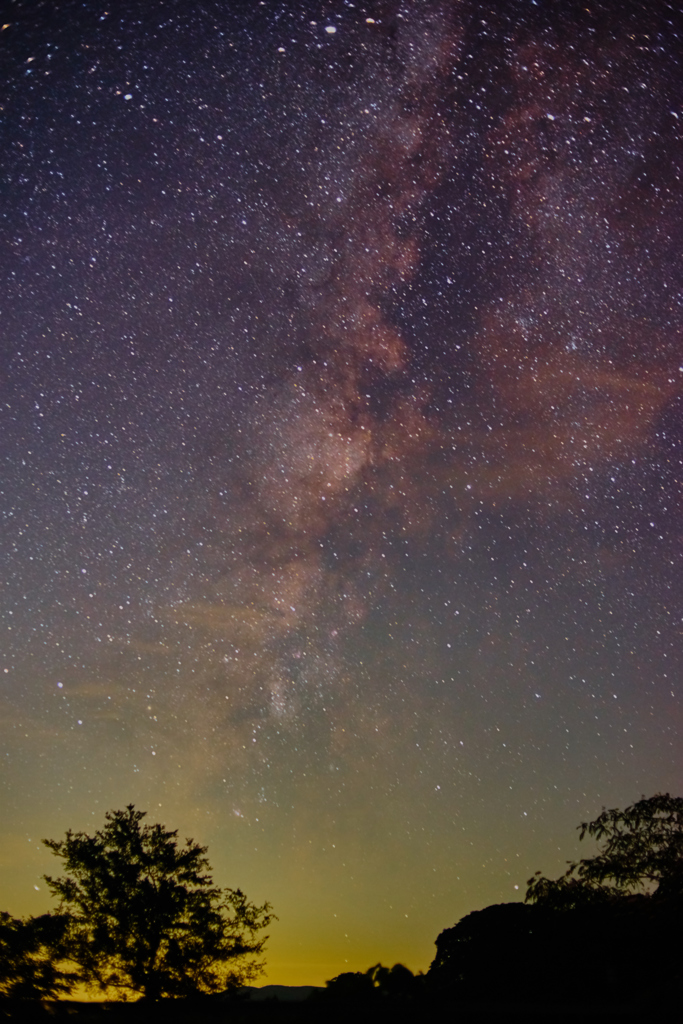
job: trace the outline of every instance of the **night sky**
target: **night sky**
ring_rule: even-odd
[[[53,905],[40,875],[59,868],[39,840],[102,826],[105,812],[132,802],[163,824],[208,845],[215,881],[274,904],[266,981],[310,984],[381,961],[427,969],[437,934],[473,909],[521,898],[535,869],[555,877],[578,851],[578,822],[659,791],[683,794],[681,462],[683,455],[683,18],[680,2],[304,0],[147,0],[143,3],[3,1],[1,18],[0,491],[2,910],[39,914]]]

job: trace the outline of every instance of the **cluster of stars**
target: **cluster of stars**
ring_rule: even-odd
[[[172,11],[156,0],[140,10],[93,5],[12,20],[0,34],[8,60],[2,159],[13,200],[5,212],[2,413],[2,712],[12,835],[73,825],[107,804],[175,807],[169,822],[220,842],[282,884],[271,898],[286,930],[287,905],[309,888],[331,921],[328,945],[371,926],[359,906],[372,907],[387,942],[400,916],[395,957],[426,967],[437,931],[483,903],[518,898],[529,873],[563,868],[555,837],[604,805],[626,804],[643,792],[680,789],[681,417],[683,298],[679,17],[667,3],[582,5],[406,3],[194,4]],[[351,925],[340,904],[359,907]]]

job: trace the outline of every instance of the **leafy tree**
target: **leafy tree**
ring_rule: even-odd
[[[379,963],[369,969],[366,973],[372,980],[374,986],[382,995],[394,998],[411,996],[420,991],[420,987],[423,983],[422,974],[414,975],[411,970],[401,963],[397,963],[392,967],[386,967]]]
[[[54,960],[53,951],[62,939],[66,924],[65,919],[57,915],[46,914],[36,918],[18,919],[5,912],[0,912],[0,995],[13,999],[50,999],[68,992],[72,985],[72,977],[59,969]]]
[[[556,880],[547,879],[538,872],[528,883],[525,901],[557,909],[568,909],[592,903],[605,903],[624,896],[647,895],[657,899],[683,898],[683,798],[672,797],[668,794],[658,794],[649,798],[644,798],[622,811],[618,809],[604,810],[593,822],[584,822],[579,826],[581,841],[587,835],[597,839],[599,851],[596,856],[571,863],[565,874]]]
[[[325,993],[336,998],[360,1000],[382,996],[394,998],[411,996],[419,991],[424,978],[420,975],[414,976],[410,969],[399,963],[390,968],[378,963],[364,972],[345,972],[327,981]]]
[[[326,988],[325,993],[338,999],[351,1000],[360,1000],[369,998],[376,994],[372,978],[368,972],[344,972],[339,975],[326,981]]]
[[[186,996],[244,984],[258,975],[263,967],[258,960],[267,939],[257,937],[273,918],[270,905],[256,906],[239,890],[214,888],[205,848],[188,839],[183,847],[177,841],[177,831],[169,831],[160,825],[141,824],[146,815],[131,804],[124,810],[107,813],[105,826],[93,836],[68,831],[65,839],[43,841],[63,861],[66,874],[59,878],[44,876],[51,892],[59,898],[66,929],[59,951],[62,957],[76,966],[77,981],[104,991],[156,999],[162,996]]]

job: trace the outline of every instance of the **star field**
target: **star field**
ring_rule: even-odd
[[[133,802],[157,820],[208,845],[216,880],[274,905],[268,981],[311,984],[379,961],[426,969],[437,933],[471,910],[522,897],[531,873],[558,874],[576,849],[576,823],[660,790],[681,793],[681,503],[683,271],[681,12],[677,3],[467,2],[168,2],[132,5],[6,3],[0,45],[7,87],[0,115],[6,201],[2,213],[2,416],[0,649],[4,908],[18,914],[47,910],[45,837],[101,826],[105,811]]]

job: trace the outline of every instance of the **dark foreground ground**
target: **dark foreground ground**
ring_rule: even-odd
[[[253,1004],[211,999],[194,1002],[174,1001],[151,1006],[132,1004],[53,1003],[42,1006],[26,1003],[0,1004],[0,1017],[28,1024],[386,1024],[442,1024],[493,1024],[552,1021],[565,1022],[596,1022],[641,1021],[656,1024],[681,1019],[680,1009],[654,999],[635,1003],[595,1002],[591,1004],[513,1003],[491,1002],[416,1000],[408,1003],[390,1000],[380,1000],[365,1004],[319,1000],[296,1004],[268,1003]]]

